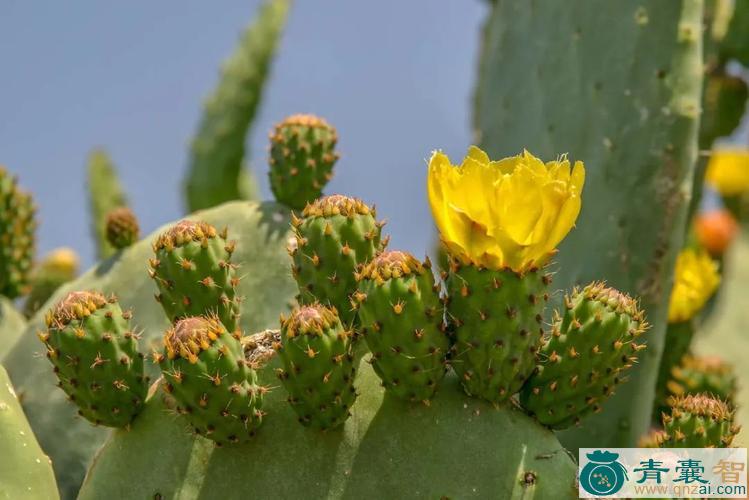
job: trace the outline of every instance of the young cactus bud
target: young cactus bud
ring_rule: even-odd
[[[79,408],[79,414],[93,423],[113,427],[123,427],[129,424],[140,411],[146,396],[148,379],[144,375],[143,355],[138,351],[138,335],[130,325],[131,313],[122,311],[115,297],[107,298],[100,293],[88,291],[71,292],[49,312],[45,318],[47,330],[39,334],[58,379],[58,384]]]
[[[335,149],[337,138],[337,131],[323,119],[312,115],[297,114],[289,117],[276,125],[270,136],[270,186],[277,200],[293,209],[301,210],[307,204],[320,196],[324,187],[332,177],[332,169],[339,156]]]
[[[551,335],[545,340],[539,355],[541,363],[525,385],[521,394],[521,405],[541,423],[554,429],[562,429],[577,423],[589,413],[599,411],[604,401],[613,394],[617,385],[625,381],[625,373],[637,360],[638,352],[646,346],[637,340],[649,328],[636,301],[626,295],[600,283],[593,283],[565,298],[564,314],[555,320]]]
[[[720,358],[713,356],[699,357],[688,355],[682,359],[681,364],[672,370],[672,378],[668,385],[669,391],[675,396],[681,396],[687,394],[709,393],[725,401],[733,401],[736,395],[737,385],[737,380],[732,366],[724,362]]]
[[[445,359],[449,349],[449,340],[443,328],[443,309],[429,261],[422,263],[406,252],[387,250],[365,265],[359,276],[359,286],[354,298],[358,302],[361,331],[372,354],[371,361],[386,390],[402,398],[427,404],[434,395],[446,371]]]
[[[24,305],[24,314],[29,318],[43,306],[56,290],[62,285],[74,279],[78,273],[79,265],[79,256],[70,248],[62,247],[52,251],[35,267],[30,279],[30,290]]]
[[[35,240],[34,236],[36,227],[35,214],[35,208],[31,196],[18,188],[16,179],[0,165],[0,295],[13,299],[26,292],[35,249]]]
[[[178,412],[186,417],[196,434],[202,435],[219,444],[247,442],[254,435],[262,420],[262,400],[267,388],[258,385],[256,374],[245,359],[238,332],[230,334],[215,315],[182,318],[164,334],[164,352],[155,355],[164,376],[163,389],[175,399]]]
[[[236,295],[236,288],[239,280],[235,273],[236,265],[232,264],[231,259],[235,244],[226,240],[226,230],[220,233],[212,226],[204,222],[183,220],[170,228],[160,235],[153,245],[155,258],[151,259],[149,273],[156,283],[159,292],[156,296],[171,322],[184,317],[215,314],[231,333],[237,328],[239,316],[239,299]]]
[[[452,258],[446,282],[448,291],[447,315],[455,334],[451,364],[458,375],[466,393],[498,404],[507,400],[520,389],[535,367],[536,354],[543,334],[543,314],[548,297],[547,289],[551,276],[535,268],[521,274],[510,269],[494,270],[472,265],[465,265]]]
[[[281,317],[281,342],[275,345],[284,367],[277,372],[289,395],[288,401],[298,416],[300,424],[321,430],[332,429],[342,425],[350,415],[350,409],[357,396],[354,386],[355,372],[351,338],[353,333],[344,329],[334,308],[328,308],[319,304],[312,304],[295,309],[288,318]]]
[[[351,296],[356,290],[355,274],[362,264],[370,260],[386,245],[386,241],[381,241],[381,229],[384,223],[377,222],[375,211],[359,200],[340,195],[333,195],[318,199],[305,207],[301,219],[294,218],[292,222],[296,234],[288,250],[293,259],[293,273],[300,290],[300,303],[307,304],[317,302],[335,307],[345,325],[351,325],[356,313],[351,304]]]
[[[662,418],[663,427],[667,435],[663,442],[662,447],[687,448],[728,447],[741,428],[734,421],[735,412],[731,405],[705,394],[681,396],[669,399],[670,414],[663,413]]]
[[[704,393],[726,402],[733,402],[736,395],[737,379],[732,367],[717,357],[698,357],[686,354],[682,359],[680,364],[671,370],[671,377],[666,386],[668,396],[680,397],[689,394],[694,395]],[[659,414],[662,412],[669,413],[668,398],[660,402]]]
[[[133,244],[139,239],[140,231],[138,221],[132,210],[127,207],[119,207],[109,212],[106,217],[106,228],[105,228],[107,240],[115,249],[120,249],[125,248]]]

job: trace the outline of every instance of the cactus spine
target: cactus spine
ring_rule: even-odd
[[[58,385],[79,408],[79,414],[93,423],[113,427],[127,426],[140,411],[145,400],[148,379],[144,374],[143,357],[137,346],[140,335],[130,326],[131,312],[123,312],[115,297],[107,298],[98,292],[83,291],[70,293],[45,315],[47,330],[39,334],[58,379]]]
[[[369,262],[358,275],[359,285],[356,295],[361,331],[372,354],[371,363],[386,390],[404,399],[429,403],[446,371],[446,357],[449,351],[450,344],[443,325],[443,308],[439,295],[439,286],[435,284],[429,260],[421,262],[408,253],[399,251],[385,251]]]
[[[219,232],[208,223],[183,220],[161,234],[153,244],[155,258],[150,260],[150,275],[155,281],[159,291],[156,297],[172,323],[182,317],[210,314],[215,314],[228,330],[233,332],[236,328],[240,313],[240,298],[236,296],[236,288],[240,279],[236,276],[236,265],[231,261],[235,246],[235,242],[227,240],[227,230]]]
[[[186,417],[196,434],[205,436],[218,444],[245,442],[251,438],[262,422],[262,401],[266,388],[258,385],[255,370],[246,362],[238,331],[230,334],[217,317],[189,317],[178,320],[164,335],[164,353],[155,356],[165,377],[164,390],[176,400],[178,413]]]
[[[539,356],[541,362],[521,393],[521,404],[543,424],[556,429],[562,429],[577,423],[588,413],[600,411],[603,401],[613,394],[616,387],[625,380],[624,374],[637,360],[637,352],[645,348],[645,344],[637,344],[637,340],[648,327],[636,302],[630,297],[600,283],[594,283],[581,290],[577,290],[565,298],[563,315],[554,321],[551,335],[546,339]]]
[[[0,166],[0,294],[12,299],[24,294],[26,290],[34,256],[35,246],[35,232],[36,228],[35,209],[31,196],[23,191],[18,187],[16,178],[10,175],[4,167]]]
[[[338,139],[336,130],[323,119],[313,115],[292,115],[276,125],[270,136],[270,186],[277,200],[296,210],[300,210],[321,195],[324,187],[332,177],[332,169],[339,156],[335,149]]]
[[[119,207],[107,213],[105,230],[108,243],[114,248],[119,250],[133,244],[139,239],[140,231],[138,221],[132,210],[126,207]]]
[[[284,367],[277,372],[289,394],[288,400],[303,425],[322,430],[332,429],[341,426],[350,415],[350,410],[357,396],[354,384],[355,371],[352,347],[352,332],[343,327],[335,309],[316,304],[296,308],[288,318],[281,317],[281,341],[275,345]]]
[[[351,302],[351,296],[356,290],[355,274],[364,263],[372,259],[388,242],[381,239],[381,229],[384,223],[376,221],[376,211],[359,200],[341,195],[332,195],[315,200],[306,206],[302,213],[302,218],[293,218],[292,222],[296,237],[288,249],[293,259],[293,274],[299,286],[301,304],[318,302],[335,307],[345,325],[350,325],[355,319],[355,308]]]

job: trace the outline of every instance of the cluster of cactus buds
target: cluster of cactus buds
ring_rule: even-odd
[[[356,313],[351,297],[357,286],[355,274],[365,262],[369,261],[387,245],[387,238],[383,239],[380,234],[384,223],[376,221],[376,211],[360,200],[341,195],[331,195],[316,200],[305,207],[300,218],[293,217],[292,221],[295,237],[288,248],[293,260],[292,272],[299,286],[300,295],[299,301],[304,304],[319,302],[336,308],[345,325],[350,325],[354,320]]]
[[[300,209],[320,196],[324,187],[332,177],[332,169],[339,156],[335,149],[338,138],[335,128],[323,119],[313,115],[298,114],[288,117],[276,125],[270,135],[270,186],[277,200],[294,209]]]

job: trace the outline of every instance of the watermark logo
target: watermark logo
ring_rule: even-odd
[[[656,449],[644,448],[592,449],[582,448],[579,457],[579,497],[584,498],[747,498],[747,448],[662,448]]]
[[[625,467],[617,461],[619,454],[607,451],[597,450],[593,452],[585,454],[589,461],[581,470],[579,476],[579,480],[580,488],[591,494],[598,496],[612,495],[618,492],[623,486],[628,477]]]

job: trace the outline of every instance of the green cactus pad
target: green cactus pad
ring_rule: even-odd
[[[96,246],[97,256],[101,261],[112,255],[116,251],[107,240],[106,225],[106,216],[113,210],[120,207],[127,206],[128,202],[127,196],[118,176],[116,168],[107,152],[101,149],[95,149],[89,154],[88,163],[87,182],[92,233]]]
[[[35,208],[31,196],[20,189],[15,178],[0,165],[0,294],[12,299],[24,294],[26,290],[34,256],[36,223],[35,218]]]
[[[250,157],[246,149],[247,137],[262,99],[263,90],[270,74],[271,67],[289,12],[291,0],[266,0],[259,9],[254,19],[244,32],[229,59],[223,64],[218,84],[206,100],[198,128],[192,141],[188,171],[184,184],[187,208],[191,211],[208,208],[232,200],[257,198],[258,191],[255,179],[251,172],[243,167]]]
[[[127,426],[140,411],[146,396],[148,379],[144,374],[143,354],[138,351],[138,340],[140,336],[130,325],[131,313],[127,311],[123,312],[114,296],[109,298],[97,292],[82,291],[70,293],[45,315],[47,330],[38,334],[46,348],[46,354],[53,366],[58,379],[58,385],[78,407],[79,414],[94,424],[114,427]]]
[[[0,363],[2,363],[6,354],[12,350],[14,346],[23,336],[27,327],[26,319],[16,308],[14,302],[6,297],[0,296]]]
[[[359,287],[355,297],[359,308],[358,313],[362,333],[371,352],[373,367],[386,389],[401,398],[428,403],[434,395],[446,371],[446,357],[449,351],[450,344],[443,325],[443,308],[439,295],[439,286],[435,284],[429,260],[423,263],[407,253],[399,251],[388,251],[380,254],[365,266],[359,276]]]
[[[106,220],[106,237],[109,244],[116,249],[121,249],[131,245],[139,239],[140,231],[138,221],[132,210],[126,207],[119,207],[107,213]]]
[[[220,445],[244,442],[251,438],[262,422],[262,398],[267,389],[256,384],[256,372],[246,363],[238,332],[230,334],[216,317],[188,317],[179,320],[164,336],[164,353],[156,356],[165,379],[164,390],[176,399],[176,412],[186,418],[195,433],[206,437]]]
[[[654,403],[654,411],[652,417],[655,423],[660,417],[660,410],[669,395],[667,386],[671,376],[671,372],[680,362],[683,357],[688,354],[696,329],[695,319],[691,319],[686,321],[668,323],[666,330],[665,348],[661,356],[656,387],[656,397]]]
[[[662,447],[671,448],[689,448],[728,447],[741,428],[734,423],[735,410],[729,404],[704,394],[673,397],[669,400],[670,414],[663,413],[662,421],[665,434]]]
[[[0,448],[2,455],[0,462],[0,499],[52,500],[59,498],[51,463],[40,447],[27,421],[12,385],[4,368],[0,364]]]
[[[552,433],[513,407],[496,408],[482,401],[464,396],[454,375],[447,375],[430,407],[411,404],[385,392],[365,356],[358,365],[357,390],[361,393],[342,429],[315,433],[297,423],[297,415],[287,403],[284,389],[268,392],[264,406],[269,415],[252,443],[215,448],[210,441],[186,433],[161,397],[152,398],[129,432],[115,431],[96,457],[80,493],[79,500],[111,498],[231,498],[248,495],[254,498],[365,499],[395,498],[422,499],[548,499],[570,500],[578,497],[575,482],[577,467]],[[276,355],[265,369],[258,372],[261,383],[278,384],[272,370],[280,365]]]
[[[743,79],[729,75],[717,74],[706,77],[703,99],[703,112],[700,125],[700,144],[708,149],[716,138],[729,135],[737,128],[744,114],[749,93],[747,86]]]
[[[352,345],[352,332],[344,329],[335,309],[316,304],[296,308],[288,318],[281,318],[281,340],[275,346],[284,368],[278,371],[278,375],[289,394],[288,401],[296,413],[301,424],[316,429],[325,430],[340,427],[350,415],[350,410],[357,396],[354,384],[355,372]]]
[[[545,341],[539,354],[541,362],[524,387],[520,397],[521,405],[543,424],[554,429],[562,429],[577,423],[589,413],[600,411],[605,400],[613,394],[616,387],[625,380],[625,372],[637,361],[637,352],[645,348],[645,344],[639,344],[635,341],[648,327],[643,314],[635,301],[628,296],[599,283],[594,283],[581,290],[576,290],[566,298],[563,315],[554,321],[551,334]]]
[[[451,363],[468,394],[496,403],[505,401],[518,391],[534,369],[536,356],[543,334],[543,314],[548,297],[547,290],[552,276],[534,268],[522,276],[510,270],[494,270],[462,264],[452,258],[446,282],[448,291],[447,320],[452,326],[455,336]]]
[[[386,240],[381,240],[381,229],[384,223],[376,222],[376,211],[359,200],[341,195],[333,195],[317,199],[305,207],[301,218],[292,218],[296,238],[290,243],[289,252],[293,259],[293,274],[299,286],[301,303],[313,303],[318,301],[336,308],[345,325],[352,324],[356,314],[350,298],[357,288],[355,276],[361,265],[370,260],[386,245]]]
[[[703,0],[612,2],[604,0],[504,0],[495,2],[484,26],[475,97],[474,122],[478,144],[491,158],[501,158],[528,149],[541,158],[553,158],[566,153],[585,161],[586,175],[582,209],[573,232],[562,242],[555,257],[555,284],[560,290],[602,279],[638,299],[654,327],[648,334],[648,349],[631,372],[632,382],[621,387],[600,414],[590,416],[582,426],[563,431],[562,440],[571,450],[580,447],[631,447],[649,428],[658,366],[664,343],[664,333],[675,258],[683,243],[688,202],[698,150],[697,135],[701,112]]]
[[[269,174],[271,188],[277,200],[293,209],[300,210],[321,195],[324,187],[332,177],[332,169],[339,156],[335,149],[337,141],[337,131],[323,119],[312,115],[299,115],[289,116],[276,125],[270,136],[270,170]]]
[[[183,220],[161,234],[152,246],[156,257],[149,261],[150,267],[149,274],[154,280],[160,292],[155,296],[172,322],[183,317],[216,314],[230,333],[236,329],[240,310],[239,304],[240,298],[235,295],[239,280],[236,276],[236,265],[232,263],[232,255],[235,249],[235,242],[227,240],[227,231],[218,232],[210,223]]]

